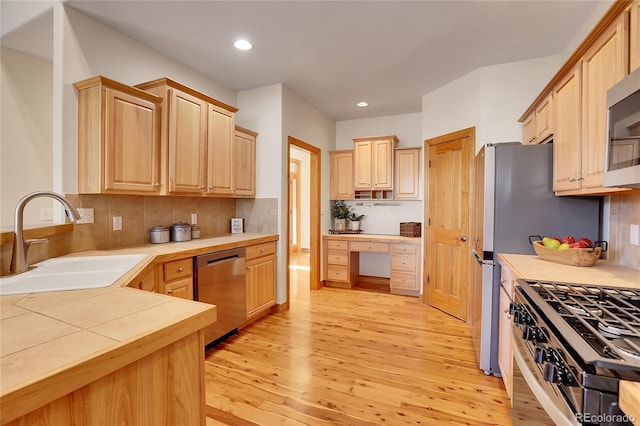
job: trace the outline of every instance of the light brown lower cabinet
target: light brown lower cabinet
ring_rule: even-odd
[[[152,292],[156,292],[155,279],[155,270],[151,270],[149,273],[144,276],[141,280],[137,281],[133,281],[127,286],[129,287],[138,289]]]
[[[191,257],[173,261],[158,265],[157,275],[158,277],[158,292],[172,296],[186,299],[193,300],[193,261]]]
[[[501,263],[500,313],[499,322],[499,342],[498,363],[507,394],[513,400],[513,354],[511,332],[511,327],[512,319],[509,311],[509,307],[512,302],[515,285],[515,280],[518,278],[513,271],[508,265]]]
[[[420,263],[421,258],[420,253],[420,244],[391,243],[390,246],[391,268],[390,281],[390,293],[416,296],[420,295],[421,284]]]
[[[82,426],[105,425],[205,425],[204,340],[202,331],[198,331],[156,351],[106,375],[46,405],[3,425],[8,426],[31,425],[72,425]],[[101,369],[108,369],[103,362]]]
[[[246,273],[246,296],[247,318],[248,322],[252,321],[266,313],[272,307],[276,305],[276,278],[277,274],[276,263],[276,242],[268,242],[256,245],[245,247]]]

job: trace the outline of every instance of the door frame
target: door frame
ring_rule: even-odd
[[[291,243],[292,234],[291,236],[292,227],[289,228],[289,250],[292,252],[299,252],[301,249],[301,237],[300,239],[301,231],[301,171],[302,165],[301,161],[295,158],[291,158],[289,162],[289,196],[288,201],[289,219],[291,216],[291,212],[295,210],[295,227],[294,231],[297,238],[295,244]],[[297,172],[292,172],[291,164],[297,164]],[[292,175],[296,174],[295,187],[292,187]],[[291,192],[295,192],[295,197],[291,197]],[[293,205],[292,199],[295,199],[295,205]]]
[[[310,229],[310,290],[316,290],[321,288],[320,277],[320,219],[321,197],[321,149],[288,135],[287,156],[287,180],[290,172],[290,163],[291,159],[290,150],[292,146],[308,151],[310,155],[310,174],[309,193]],[[289,308],[290,298],[290,275],[288,271],[288,267],[290,260],[290,253],[287,247],[286,254],[286,263],[287,267],[286,280],[286,299],[287,309]],[[287,223],[285,228],[287,235],[287,243],[289,239],[290,218],[287,213]],[[287,204],[288,206],[290,196],[287,189]]]
[[[423,213],[424,217],[427,222],[425,237],[423,243],[423,286],[422,290],[423,296],[423,303],[429,304],[427,279],[429,272],[429,249],[432,237],[431,232],[429,208],[430,194],[429,192],[430,186],[429,177],[430,147],[440,144],[464,138],[468,138],[470,147],[472,151],[469,157],[468,167],[469,177],[469,209],[466,213],[468,217],[469,229],[469,235],[474,235],[475,225],[474,218],[472,214],[475,210],[476,206],[475,193],[475,166],[476,144],[476,128],[473,126],[429,139],[425,139],[424,144],[424,162],[425,166],[424,181],[424,198]],[[469,284],[466,305],[467,313],[471,312],[473,301],[472,287],[474,266],[474,261],[473,256],[469,255],[467,260],[468,264],[467,281]],[[470,323],[471,316],[467,315],[467,323]]]

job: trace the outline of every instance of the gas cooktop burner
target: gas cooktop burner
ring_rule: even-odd
[[[604,333],[608,334],[607,338],[608,337],[632,336],[636,334],[632,330],[627,328],[623,326],[608,325],[602,322],[598,322],[598,329]]]
[[[637,360],[640,360],[640,338],[634,337],[628,338],[619,338],[611,341],[610,343],[614,346],[621,350],[624,354],[629,356]]]
[[[581,307],[569,304],[565,304],[566,310],[570,313],[581,316],[591,316],[598,317],[602,316],[603,312],[601,309],[595,308],[589,308],[588,310]]]

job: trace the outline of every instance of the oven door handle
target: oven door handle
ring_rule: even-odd
[[[477,263],[483,266],[486,265],[494,265],[494,262],[492,261],[488,261],[481,259],[475,249],[472,249],[472,253]]]

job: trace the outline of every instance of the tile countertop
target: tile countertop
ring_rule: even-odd
[[[204,253],[277,240],[277,235],[244,233],[177,243],[155,244],[116,250],[101,250],[73,253],[68,256],[146,253],[147,257],[111,286],[98,289],[49,292],[0,296],[0,407],[20,405],[19,410],[29,412],[80,388],[101,377],[203,328],[217,319],[215,306],[124,287],[135,279],[141,279],[157,263]],[[104,371],[107,363],[111,371]]]
[[[537,256],[512,254],[499,254],[498,258],[501,263],[505,263],[512,268],[516,276],[531,279],[546,281],[563,281],[568,283],[587,284],[621,287],[640,288],[640,271],[613,264],[605,260],[599,260],[592,267],[580,267],[563,265],[543,260]],[[622,382],[620,386],[620,408],[627,414],[635,419],[635,424],[640,426],[640,383],[634,382]]]

